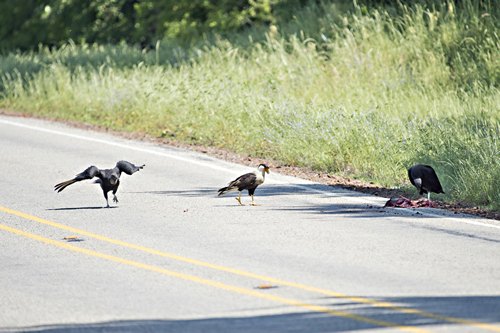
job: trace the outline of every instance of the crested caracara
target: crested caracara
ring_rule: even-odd
[[[265,179],[265,173],[269,173],[269,167],[264,164],[260,164],[256,170],[252,172],[242,175],[237,178],[229,183],[228,186],[219,189],[218,191],[220,196],[228,192],[237,190],[239,193],[236,199],[240,205],[244,205],[241,202],[241,191],[247,190],[252,200],[250,205],[255,205],[254,198],[254,193],[256,189],[259,185],[263,184]]]

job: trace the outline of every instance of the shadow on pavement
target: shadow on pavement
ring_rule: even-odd
[[[103,209],[118,208],[118,206],[112,206],[108,207],[104,206],[91,206],[87,207],[70,207],[52,208],[46,210],[53,211],[62,211],[81,210],[90,210]]]
[[[422,207],[418,208],[410,208],[406,209],[391,207],[384,208],[381,202],[385,202],[385,199],[380,197],[374,197],[361,193],[337,187],[320,184],[287,184],[283,185],[269,184],[264,184],[256,189],[255,194],[256,201],[263,197],[268,197],[298,195],[305,196],[309,195],[318,197],[324,199],[331,199],[333,203],[288,206],[282,207],[280,209],[292,211],[301,211],[319,214],[328,214],[362,218],[385,217],[390,216],[420,218],[429,218],[448,217],[468,219],[473,216],[462,214],[453,214],[448,211],[440,209]],[[217,197],[217,193],[218,187],[201,187],[196,189],[180,190],[163,190],[139,192],[129,192],[132,193],[138,193],[170,196],[193,197]],[[230,192],[221,197],[226,197],[237,196],[237,192]],[[366,203],[356,203],[358,197],[360,201],[367,197]],[[248,197],[247,191],[242,191],[242,197]],[[345,198],[344,202],[338,202]],[[432,213],[432,215],[424,214],[426,213]]]
[[[231,332],[300,332],[315,333],[357,331],[380,328],[378,324],[365,322],[340,315],[334,316],[325,313],[309,312],[287,313],[289,314],[228,317],[220,317],[200,319],[173,320],[163,319],[131,320],[121,320],[92,323],[85,323],[23,327],[5,327],[0,330],[21,330],[25,332],[188,332],[192,333]],[[418,297],[397,297],[377,298],[377,300],[399,304],[404,307],[409,307],[423,312],[415,313],[404,313],[397,309],[376,307],[365,304],[346,301],[340,304],[338,298],[333,304],[322,304],[335,311],[357,315],[380,321],[425,329],[435,329],[441,326],[454,325],[456,330],[477,331],[498,330],[500,319],[500,296],[452,296]],[[480,323],[492,325],[488,327],[479,327]],[[322,301],[331,299],[326,297]]]
[[[329,196],[329,194],[346,197],[361,197],[366,195],[352,191],[346,190],[339,187],[335,187],[319,184],[289,184],[285,185],[267,184],[263,184],[256,189],[256,196],[299,195],[309,194],[314,195],[322,194],[317,192],[318,191],[326,192],[323,196]],[[197,189],[181,190],[164,190],[135,192],[128,192],[131,193],[140,193],[164,195],[194,197],[198,197],[217,196],[217,190],[225,185],[221,184],[221,187],[201,187]],[[243,191],[242,194],[247,194],[247,191]]]

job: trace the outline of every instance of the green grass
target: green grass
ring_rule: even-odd
[[[476,205],[493,210],[500,210],[500,107],[498,50],[500,45],[494,12],[483,13],[466,1],[460,12],[451,6],[429,9],[419,6],[398,8],[398,15],[390,15],[383,8],[368,10],[358,7],[343,11],[333,4],[308,7],[297,17],[281,23],[264,34],[256,30],[203,43],[188,49],[175,48],[175,43],[158,45],[156,50],[144,52],[129,46],[81,46],[69,44],[63,49],[25,54],[11,53],[0,58],[2,73],[0,107],[36,115],[100,125],[116,130],[145,132],[158,137],[169,136],[181,141],[227,148],[242,153],[279,160],[286,163],[371,181],[390,187],[408,187],[406,168],[415,163],[433,164],[447,193],[440,198]]]

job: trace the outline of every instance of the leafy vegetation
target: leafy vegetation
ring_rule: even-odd
[[[36,49],[38,45],[59,46],[71,39],[78,42],[97,43],[115,43],[120,42],[139,43],[143,46],[154,46],[156,41],[164,38],[187,42],[198,38],[202,34],[214,32],[223,33],[241,30],[248,26],[270,23],[274,20],[272,11],[284,6],[293,11],[301,3],[297,0],[241,0],[195,1],[161,0],[95,0],[79,1],[57,0],[31,1],[14,1],[2,0],[0,6],[0,49],[7,50],[15,48],[23,50]]]
[[[0,69],[2,73],[0,106],[41,116],[86,122],[124,131],[141,131],[152,135],[173,137],[182,141],[228,148],[240,152],[324,171],[377,182],[385,186],[408,187],[406,168],[415,163],[427,163],[433,165],[441,179],[449,201],[460,201],[496,210],[500,209],[500,122],[498,9],[489,3],[472,0],[439,4],[386,5],[366,3],[362,5],[339,2],[310,3],[292,14],[276,5],[268,24],[236,29],[228,27],[229,34],[211,36],[186,44],[173,38],[162,39],[150,51],[126,44],[106,45],[69,43],[55,49],[40,47],[37,51],[9,53],[0,58]]]

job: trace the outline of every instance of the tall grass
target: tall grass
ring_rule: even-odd
[[[245,42],[241,35],[195,46],[187,50],[160,43],[155,50],[144,52],[128,46],[78,46],[70,43],[64,49],[26,54],[11,54],[0,58],[2,73],[0,106],[52,118],[73,120],[102,125],[117,130],[146,132],[156,136],[170,136],[183,141],[217,146],[252,155],[277,159],[283,162],[377,182],[385,186],[407,186],[406,168],[415,163],[428,163],[435,167],[447,193],[444,198],[451,201],[462,201],[496,210],[500,209],[500,107],[498,50],[500,46],[494,12],[481,12],[475,6],[460,12],[451,5],[428,9],[419,5],[398,8],[398,15],[389,14],[385,8],[368,10],[356,6],[343,12],[335,3],[309,6],[297,17],[272,27],[264,35],[255,30],[247,32]]]

